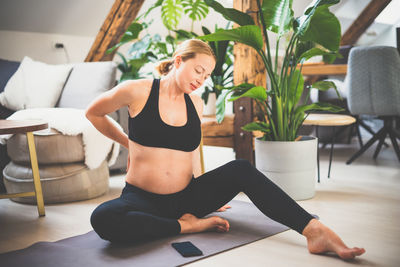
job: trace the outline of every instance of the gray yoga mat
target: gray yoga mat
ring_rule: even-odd
[[[230,231],[224,233],[208,232],[175,236],[136,244],[115,245],[103,240],[93,231],[85,234],[53,242],[38,242],[27,248],[2,254],[0,254],[0,263],[1,267],[12,266],[68,267],[79,266],[94,266],[98,267],[109,266],[128,267],[137,266],[177,266],[198,260],[278,233],[288,230],[287,227],[272,220],[264,215],[251,203],[234,200],[229,203],[232,208],[224,212],[209,214],[220,216],[230,221]],[[203,256],[184,258],[171,246],[171,242],[182,242],[190,241],[203,252]]]

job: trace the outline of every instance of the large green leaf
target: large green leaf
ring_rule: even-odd
[[[292,77],[290,81],[288,98],[289,106],[289,110],[291,110],[293,106],[297,105],[300,99],[303,92],[304,84],[304,80],[303,76],[300,72],[299,70],[293,70],[295,71],[291,74],[291,78]]]
[[[287,32],[291,29],[291,25],[293,18],[294,13],[292,9],[292,4],[293,0],[265,0],[262,4],[262,10],[266,28],[271,31],[276,33],[280,35],[280,36]]]
[[[137,19],[141,19],[141,17],[142,17],[146,18],[149,13],[154,9],[162,5],[162,4],[164,0],[158,0],[155,4],[148,9],[144,14],[138,16]]]
[[[121,42],[128,42],[134,40],[138,38],[139,34],[143,29],[143,27],[140,23],[136,22],[133,22],[128,28],[124,35],[122,37],[120,41]]]
[[[239,42],[250,46],[254,48],[258,51],[263,50],[263,40],[261,32],[259,27],[255,25],[247,25],[243,26],[230,30],[221,30],[217,32],[208,35],[197,37],[200,39],[207,41],[222,41],[226,40]]]
[[[181,40],[183,41],[187,39],[190,39],[197,36],[197,34],[196,33],[187,31],[181,29],[179,30],[174,30],[174,31],[176,34],[176,39],[180,41]]]
[[[255,24],[253,19],[252,18],[252,17],[247,14],[236,9],[230,8],[226,8],[224,7],[216,1],[212,0],[205,0],[204,2],[209,6],[211,7],[217,12],[224,16],[227,20],[232,21],[242,26],[247,25],[253,25]]]
[[[209,44],[213,51],[217,59],[217,61],[212,74],[222,76],[223,70],[222,71],[223,66],[226,61],[227,50],[229,43],[229,41],[209,41]],[[211,33],[209,29],[203,26],[202,28],[203,32],[203,33],[207,35]],[[216,28],[216,32],[220,31],[221,29]]]
[[[240,92],[239,94],[236,92],[234,92],[232,96],[228,101],[234,101],[240,98],[245,97],[249,97],[262,102],[266,101],[267,97],[267,93],[265,88],[261,86],[256,86],[246,90],[244,91],[246,92]]]
[[[225,113],[225,105],[226,99],[229,93],[231,93],[231,91],[227,89],[223,90],[222,90],[221,94],[218,97],[216,103],[216,118],[218,123],[220,123],[223,121]]]
[[[308,27],[304,27],[300,26],[298,32],[300,36],[300,40],[305,41],[311,41],[321,45],[326,48],[332,51],[338,51],[340,43],[341,31],[340,24],[338,20],[334,14],[330,12],[327,5],[323,5],[315,9],[316,10],[309,15],[306,15],[308,20],[309,20]]]
[[[142,38],[134,43],[130,48],[128,52],[129,58],[130,59],[135,59],[139,58],[149,50],[149,46],[151,45],[152,39],[149,34],[147,34]]]
[[[306,9],[304,13],[304,14],[308,14],[314,9],[320,6],[324,5],[331,6],[340,2],[340,0],[314,0],[314,1],[310,3],[308,7]]]
[[[222,91],[218,97],[216,103],[216,118],[218,123],[222,122],[224,117],[225,111],[225,105],[226,99],[231,93],[235,93],[237,95],[243,94],[244,93],[255,86],[254,84],[244,83],[237,86],[236,86],[223,90]]]
[[[301,56],[300,54],[299,60],[304,59],[304,61],[316,56],[325,55],[331,55],[335,57],[341,55],[337,52],[335,52],[323,50],[319,48],[315,48],[315,47],[307,51],[305,51]]]
[[[188,15],[190,19],[194,20],[193,21],[197,20],[201,20],[205,18],[209,12],[208,7],[204,1],[202,0],[181,0],[182,5],[184,10],[184,13]]]
[[[311,104],[298,106],[295,110],[295,113],[300,113],[308,111],[322,111],[339,112],[344,111],[344,109],[340,107],[327,103],[316,102]]]
[[[137,22],[133,22],[128,28],[124,34],[121,38],[120,42],[116,45],[106,51],[107,54],[109,54],[122,45],[129,42],[134,40],[137,39],[140,33],[143,29],[143,25]]]
[[[293,25],[295,32],[297,32],[301,35],[303,35],[307,30],[309,26],[311,19],[315,12],[317,8],[324,5],[324,6],[328,7],[337,3],[341,0],[314,0],[306,9],[304,13],[305,14],[301,16],[295,20],[294,21],[294,25]]]
[[[312,84],[312,88],[317,89],[321,91],[326,91],[332,88],[335,90],[339,99],[342,99],[340,94],[337,88],[335,83],[331,81],[319,81]]]
[[[176,29],[183,12],[183,9],[180,0],[164,0],[162,3],[161,10],[161,14],[163,23],[169,30]]]
[[[249,123],[242,127],[241,128],[246,131],[255,131],[270,132],[270,127],[268,123],[256,121],[257,122],[253,122]]]

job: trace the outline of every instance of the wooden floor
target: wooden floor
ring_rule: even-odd
[[[372,160],[372,150],[349,166],[344,163],[347,158],[358,149],[355,145],[340,145],[335,148],[331,179],[326,178],[329,148],[321,150],[322,180],[317,186],[317,193],[313,199],[298,202],[311,213],[319,215],[321,221],[336,231],[349,246],[364,247],[368,252],[358,259],[350,262],[342,261],[334,256],[313,255],[308,253],[304,237],[291,230],[202,260],[187,266],[322,266],[400,266],[400,165],[396,158],[392,148],[384,148],[377,161]],[[124,184],[124,175],[114,175],[110,180],[110,191],[102,197],[87,201],[56,205],[46,205],[46,216],[38,219],[36,206],[18,204],[8,200],[0,200],[0,253],[23,248],[39,241],[54,241],[91,231],[89,220],[91,212],[99,203],[118,196]],[[232,150],[225,148],[205,147],[206,169],[209,170],[234,158]],[[239,194],[236,199],[248,200],[245,195]]]

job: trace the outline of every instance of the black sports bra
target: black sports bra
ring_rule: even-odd
[[[195,107],[188,94],[184,94],[187,113],[187,121],[185,125],[181,126],[175,126],[169,125],[162,121],[159,111],[159,95],[160,79],[154,79],[150,94],[144,107],[138,115],[133,118],[129,116],[129,139],[144,146],[167,148],[189,152],[195,150],[201,142],[201,122],[196,111]]]

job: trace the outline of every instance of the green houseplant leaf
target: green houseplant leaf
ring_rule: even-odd
[[[340,107],[327,103],[316,102],[316,103],[301,105],[296,108],[295,112],[298,113],[309,111],[322,111],[339,112],[344,111],[344,109]]]
[[[300,40],[305,41],[312,41],[319,44],[328,49],[333,51],[337,51],[339,47],[340,43],[340,24],[338,20],[335,15],[330,12],[327,5],[323,5],[316,8],[314,12],[310,12],[310,14],[305,16],[304,20],[298,29],[298,32],[300,36]]]
[[[127,30],[122,37],[119,43],[106,51],[107,54],[109,54],[119,47],[124,44],[132,41],[138,38],[139,35],[143,28],[142,24],[141,24],[137,22],[133,22],[128,28]]]
[[[263,41],[262,34],[259,27],[254,25],[247,25],[243,26],[230,30],[221,30],[217,32],[207,35],[198,37],[199,39],[207,41],[224,41],[224,40],[240,42],[250,46],[257,50],[262,50],[263,46]]]
[[[252,122],[248,124],[247,124],[241,128],[244,130],[249,131],[256,131],[269,132],[270,130],[269,125],[267,123],[263,122]]]
[[[261,57],[267,71],[269,82],[268,88],[246,84],[232,87],[225,89],[218,99],[218,112],[222,112],[225,107],[225,99],[230,95],[230,100],[234,101],[242,97],[254,98],[262,114],[256,116],[263,121],[250,124],[243,129],[251,130],[257,129],[265,133],[261,140],[282,141],[293,141],[296,137],[298,130],[306,117],[306,113],[312,111],[323,111],[340,112],[341,108],[329,104],[319,103],[301,105],[300,101],[304,86],[304,80],[301,70],[304,61],[315,56],[321,56],[332,58],[336,57],[340,40],[340,26],[337,19],[329,10],[329,6],[335,4],[339,0],[316,0],[307,8],[301,17],[294,19],[292,9],[292,0],[271,0],[265,1],[257,0],[258,9],[256,11],[261,23],[261,29],[254,25],[238,24],[242,26],[229,30],[215,32],[198,38],[209,41],[222,41],[226,40],[243,43],[255,49]],[[286,33],[289,39],[281,65],[271,56],[269,40],[267,30],[278,34],[277,43],[275,47],[279,47],[279,40]],[[213,9],[232,21],[238,22],[228,14],[232,11],[210,0],[206,0],[206,4],[213,5]],[[330,88],[335,88],[333,84],[323,82],[312,85],[321,91]],[[221,114],[217,114],[218,121],[223,120]]]
[[[188,15],[190,19],[195,20],[200,20],[205,18],[209,12],[208,7],[204,2],[203,0],[181,0],[182,5],[184,10],[184,13]]]
[[[321,91],[326,91],[332,88],[335,90],[337,95],[339,99],[343,99],[342,98],[334,82],[330,81],[320,81],[313,83],[311,87],[317,89]]]
[[[252,17],[247,14],[236,9],[230,8],[225,8],[220,4],[216,1],[212,0],[205,0],[204,2],[209,6],[222,15],[228,20],[232,21],[242,26],[247,25],[253,25],[255,24],[253,19],[252,18]]]
[[[282,35],[290,30],[294,12],[291,8],[293,0],[286,0],[282,1],[278,0],[269,0],[267,1],[263,1],[262,5],[262,9],[265,25],[267,29],[280,35]]]
[[[163,23],[169,30],[175,29],[177,26],[182,15],[183,11],[183,9],[180,0],[164,0],[162,3],[161,8]]]
[[[232,96],[228,101],[234,101],[240,98],[245,97],[249,97],[259,101],[263,102],[267,100],[267,93],[264,87],[260,86],[255,86],[247,90],[235,91]]]

